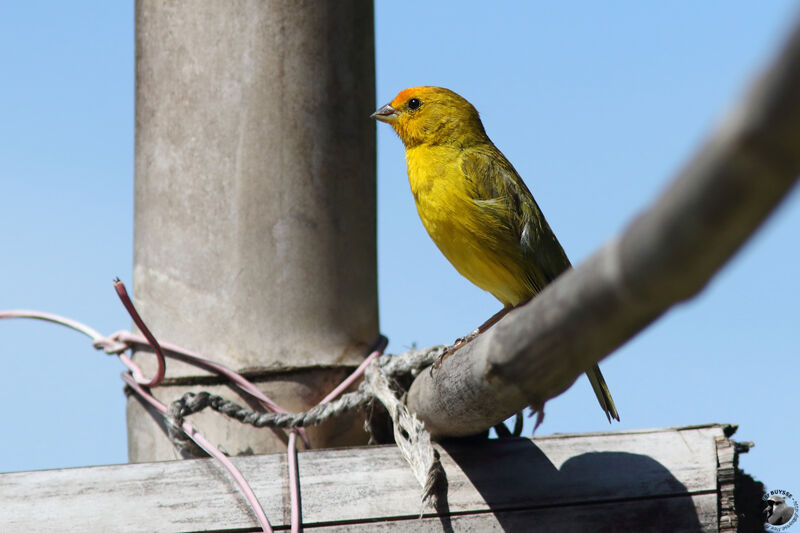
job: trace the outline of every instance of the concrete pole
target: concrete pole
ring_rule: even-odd
[[[247,1],[206,2],[141,0],[136,2],[136,108],[134,302],[157,337],[206,355],[245,374],[285,409],[304,410],[315,404],[360,362],[378,334],[376,266],[376,204],[374,123],[368,117],[375,108],[373,6],[371,0],[315,1]],[[243,426],[210,411],[191,417],[203,433],[231,455],[285,450],[285,433]],[[176,455],[153,416],[134,398],[128,398],[129,457],[132,462],[173,459]],[[169,362],[166,385],[153,390],[166,403],[191,390],[207,390],[246,403],[228,387],[192,367]],[[314,447],[357,444],[366,440],[358,421],[351,419],[308,431]],[[135,358],[152,373],[151,356],[143,351]]]

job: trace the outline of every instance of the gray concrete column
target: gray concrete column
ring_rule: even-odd
[[[303,410],[313,405],[359,363],[378,334],[376,263],[376,205],[374,124],[368,117],[375,108],[373,6],[371,0],[311,1],[272,1],[250,0],[211,2],[141,0],[136,2],[136,84],[134,302],[158,338],[197,351],[246,374],[286,409]],[[211,412],[193,418],[203,433],[230,454],[275,452],[285,447],[283,433],[245,427]],[[132,462],[175,458],[173,450],[152,418],[135,398],[128,398],[129,455]],[[227,387],[193,368],[170,361],[165,385],[154,392],[167,403],[188,390],[210,390],[244,402]],[[309,431],[314,446],[357,444],[365,439],[358,422],[351,421]],[[139,353],[135,358],[150,373],[153,367],[149,354]]]

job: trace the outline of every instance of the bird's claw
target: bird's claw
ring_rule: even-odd
[[[430,372],[431,374],[440,367],[444,359],[451,355],[464,346],[476,338],[480,333],[480,329],[476,329],[466,336],[457,338],[452,345],[445,348],[442,354],[432,366]]]
[[[451,348],[453,347],[446,347],[442,353],[436,361],[430,368],[430,375],[433,375],[433,371],[438,369],[445,358],[452,353]]]

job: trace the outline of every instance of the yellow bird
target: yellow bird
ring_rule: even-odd
[[[570,262],[526,185],[511,164],[487,136],[476,109],[465,99],[450,90],[437,87],[416,87],[403,90],[392,101],[375,112],[371,117],[391,125],[404,144],[410,184],[420,218],[433,241],[456,269],[471,282],[495,296],[504,306],[502,313],[529,300],[570,266]],[[613,400],[598,366],[594,365],[586,374],[608,419],[620,420]],[[490,318],[485,327],[494,322]]]

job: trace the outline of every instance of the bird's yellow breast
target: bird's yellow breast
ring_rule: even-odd
[[[519,244],[508,231],[508,221],[498,219],[497,213],[483,208],[471,195],[470,181],[462,174],[460,157],[462,152],[451,147],[421,145],[407,149],[406,154],[410,184],[420,218],[433,241],[455,268],[471,282],[492,294],[507,306],[514,306],[533,296],[533,290],[527,283]]]

